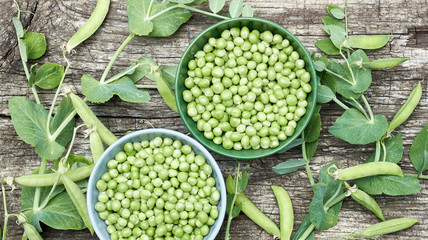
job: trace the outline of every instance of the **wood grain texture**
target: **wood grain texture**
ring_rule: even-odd
[[[391,120],[418,81],[422,81],[424,92],[420,103],[408,121],[396,130],[403,132],[404,146],[404,158],[400,165],[405,172],[416,173],[409,163],[408,152],[411,142],[428,121],[428,98],[427,94],[428,58],[428,2],[424,0],[372,0],[363,2],[353,0],[348,2],[350,35],[371,34],[392,34],[393,38],[385,48],[367,52],[371,59],[391,57],[410,57],[409,61],[395,68],[373,72],[373,84],[367,92],[367,98],[376,114],[383,114]],[[0,179],[9,176],[15,177],[29,173],[41,164],[32,147],[20,140],[13,128],[7,103],[12,96],[25,96],[34,99],[27,85],[18,51],[16,36],[11,20],[16,13],[12,1],[2,0],[0,6],[0,78],[1,82],[0,93]],[[277,203],[270,188],[273,184],[285,187],[289,193],[294,205],[296,230],[304,216],[308,214],[308,207],[313,194],[306,175],[303,170],[284,176],[274,173],[271,168],[282,161],[300,158],[300,149],[294,149],[286,153],[249,161],[252,167],[247,167],[249,182],[246,192],[249,198],[265,213],[278,224],[279,218]],[[64,64],[61,54],[61,48],[90,15],[97,1],[80,1],[76,0],[58,1],[19,0],[22,9],[36,14],[23,14],[23,23],[25,30],[45,33],[49,48],[44,57],[34,62],[41,64],[47,61]],[[125,1],[112,1],[109,14],[101,28],[83,44],[76,48],[76,52],[70,58],[72,65],[64,83],[75,87],[80,94],[80,78],[84,72],[98,79],[112,55],[129,33],[127,22]],[[343,1],[311,0],[302,1],[266,0],[246,0],[255,10],[255,16],[277,22],[288,29],[299,38],[307,49],[318,52],[314,45],[314,41],[327,37],[322,29],[321,17],[326,15],[325,7],[329,4],[343,5]],[[104,104],[90,105],[106,126],[120,137],[128,132],[151,127],[148,123],[140,120],[147,119],[155,126],[188,133],[178,115],[169,110],[156,90],[150,90],[151,101],[144,104],[123,103],[116,98]],[[139,57],[151,56],[164,66],[177,64],[186,47],[201,31],[215,22],[199,14],[194,14],[190,21],[181,27],[172,37],[164,38],[137,37],[126,48],[112,68],[112,75],[128,66]],[[340,167],[347,167],[361,163],[374,149],[374,145],[352,146],[332,136],[328,130],[343,111],[336,104],[326,104],[321,111],[323,125],[318,150],[311,164],[311,169],[315,175],[321,167],[330,162],[337,162]],[[410,229],[378,239],[428,239],[428,181],[421,181],[422,191],[416,195],[396,197],[377,196],[376,199],[383,210],[386,219],[401,217],[411,217],[421,221]],[[325,231],[316,231],[316,239],[336,239],[341,235],[378,222],[378,218],[348,198],[344,203],[337,226]],[[232,221],[231,239],[272,239],[245,216],[241,215]],[[45,227],[42,236],[46,239],[98,239],[87,231],[58,231]],[[7,187],[8,212],[18,212],[20,208],[20,187],[12,191]],[[225,177],[237,170],[236,161],[214,154]],[[90,157],[88,142],[80,132],[72,152]],[[21,239],[23,229],[12,219],[9,224],[7,239]],[[54,91],[38,90],[42,102],[46,107],[53,97]],[[224,227],[216,239],[223,239]],[[203,9],[208,10],[208,6],[204,4]]]

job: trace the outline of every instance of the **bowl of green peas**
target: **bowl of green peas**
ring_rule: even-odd
[[[286,29],[275,23],[264,19],[254,18],[235,18],[222,21],[207,28],[193,40],[185,51],[179,63],[175,81],[175,91],[178,110],[182,120],[192,135],[208,149],[225,156],[238,159],[251,159],[264,157],[281,151],[300,135],[309,122],[316,105],[317,86],[315,69],[310,56],[300,41]]]
[[[131,133],[123,137],[110,146],[102,155],[94,167],[88,183],[87,198],[87,204],[90,220],[97,235],[101,240],[113,239],[139,239],[143,240],[156,238],[169,239],[187,239],[214,240],[221,227],[226,212],[226,193],[224,180],[218,165],[208,151],[197,141],[181,133],[172,130],[162,129],[147,129]]]

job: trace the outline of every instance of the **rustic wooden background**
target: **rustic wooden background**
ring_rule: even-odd
[[[409,61],[393,69],[374,71],[374,81],[366,95],[376,114],[383,114],[391,120],[418,81],[423,81],[424,92],[421,102],[409,120],[398,129],[403,133],[405,148],[404,160],[400,164],[406,172],[416,172],[409,163],[408,152],[412,140],[428,121],[428,98],[427,94],[428,58],[428,2],[424,0],[380,0],[360,1],[350,0],[349,5],[349,27],[352,35],[367,34],[393,34],[392,41],[381,50],[367,52],[371,58],[392,57],[410,57]],[[32,98],[31,92],[27,86],[18,51],[16,36],[11,20],[16,13],[11,0],[0,0],[0,7],[0,80],[0,179],[9,176],[15,177],[27,174],[41,164],[32,147],[20,140],[13,128],[8,107],[8,100],[13,96],[26,96]],[[277,204],[269,186],[274,184],[284,186],[290,194],[294,205],[296,230],[304,215],[308,214],[308,207],[313,194],[303,170],[284,176],[274,173],[271,168],[282,161],[300,158],[300,149],[294,149],[286,153],[248,161],[249,184],[247,188],[247,195],[259,208],[278,224],[279,220]],[[95,5],[96,1],[51,1],[25,0],[20,2],[21,8],[36,14],[23,14],[23,25],[27,30],[45,33],[48,44],[48,49],[45,56],[35,62],[42,63],[49,61],[64,64],[60,48],[87,19]],[[76,53],[70,57],[71,69],[65,80],[66,84],[75,86],[80,94],[80,78],[83,73],[99,78],[112,55],[128,34],[125,1],[112,1],[109,13],[104,23],[94,36],[76,49]],[[302,1],[268,0],[246,0],[255,10],[256,16],[277,22],[287,28],[301,40],[307,49],[317,51],[314,45],[315,41],[327,37],[322,29],[321,17],[326,15],[325,7],[329,4],[344,5],[343,1],[311,0]],[[156,90],[150,90],[151,101],[144,104],[124,103],[115,98],[107,103],[90,106],[100,118],[117,136],[122,136],[128,132],[151,127],[141,119],[148,119],[154,126],[187,132],[178,115],[169,110]],[[158,38],[136,37],[124,51],[112,69],[112,73],[119,72],[141,56],[151,56],[164,66],[177,64],[183,51],[194,37],[215,21],[199,14],[195,15],[170,38]],[[341,114],[343,109],[334,104],[326,104],[321,111],[323,126],[318,150],[311,166],[314,175],[325,164],[335,161],[342,167],[352,166],[362,162],[374,150],[374,146],[352,146],[334,137],[327,131]],[[421,181],[422,191],[416,195],[396,197],[377,196],[376,199],[382,208],[386,218],[412,217],[421,221],[409,230],[382,237],[382,239],[428,239],[428,181]],[[336,239],[341,235],[378,222],[375,216],[348,198],[340,214],[338,225],[326,231],[316,231],[316,239]],[[231,239],[272,239],[245,216],[241,215],[232,222]],[[87,231],[56,231],[46,227],[41,235],[46,239],[98,239]],[[7,188],[8,212],[18,212],[20,208],[20,186],[12,192]],[[237,161],[214,154],[224,175],[233,173],[237,166]],[[88,142],[80,132],[73,152],[90,157]],[[9,226],[7,239],[20,239],[23,230],[11,220]],[[53,91],[39,90],[42,104],[48,105],[53,97]],[[216,239],[223,239],[224,227]]]

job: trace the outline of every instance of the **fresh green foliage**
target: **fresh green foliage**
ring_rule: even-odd
[[[26,32],[22,40],[26,46],[26,50],[28,59],[35,59],[39,58],[44,55],[44,54],[46,50],[46,42],[44,34],[31,32]]]
[[[383,194],[395,196],[400,195],[407,195],[414,194],[420,192],[421,188],[417,177],[411,176],[407,176],[402,177],[396,176],[375,176],[358,179],[355,181],[358,187],[369,194],[374,195],[378,195]]]
[[[336,97],[333,91],[328,87],[324,85],[319,85],[318,88],[317,102],[320,103],[327,103],[334,99]]]
[[[229,7],[229,13],[232,18],[234,18],[238,17],[242,14],[243,8],[243,0],[232,0],[232,1]]]
[[[381,139],[386,132],[388,126],[387,119],[382,115],[378,115],[374,117],[373,121],[369,120],[359,111],[355,109],[347,109],[341,117],[337,119],[335,123],[329,131],[330,133],[339,138],[352,144],[367,144]]]
[[[296,240],[300,239],[307,230],[311,225],[312,224],[309,216],[305,216],[302,221],[301,224],[294,235],[292,239],[292,240]],[[315,231],[311,230],[309,235],[304,239],[308,240],[315,240],[314,232]]]
[[[385,151],[380,151],[380,158],[381,160],[385,159],[385,161],[394,163],[398,163],[402,159],[404,146],[403,148],[403,141],[401,132],[400,132],[394,136],[393,136],[382,141],[385,147]],[[365,162],[373,162],[375,158],[375,153],[372,153]],[[385,154],[386,151],[386,156]]]
[[[318,144],[318,140],[317,140],[313,142],[305,143],[305,147],[304,151],[305,151],[308,162],[313,157],[316,151]]]
[[[272,170],[280,174],[287,174],[293,172],[306,165],[307,161],[304,159],[300,159],[302,160],[293,160],[285,161],[272,168]]]
[[[333,44],[336,48],[341,49],[342,47],[342,43],[345,41],[346,37],[346,33],[344,29],[342,27],[334,25],[328,25],[323,27],[323,29],[330,35],[330,39]]]
[[[315,61],[314,64],[315,69],[319,72],[321,72],[325,70],[326,66],[326,64],[324,62],[320,61]]]
[[[12,17],[12,21],[16,32],[18,37],[21,38],[24,36],[24,31],[21,21],[16,17]]]
[[[410,147],[409,156],[412,163],[415,168],[418,172],[419,176],[420,175],[425,171],[428,169],[428,123],[421,131],[417,136],[413,142],[412,146]]]
[[[328,5],[327,8],[327,12],[333,17],[337,19],[343,19],[345,17],[345,13],[343,11],[339,6],[335,5]]]
[[[339,63],[337,60],[334,59],[328,64],[326,72],[324,75],[326,77],[330,77],[331,79],[335,84],[337,93],[338,93],[347,99],[352,99],[350,98],[358,99],[361,95],[361,93],[357,93],[353,91],[352,90],[352,89],[356,84],[353,80],[349,70],[345,65]]]
[[[319,137],[320,136],[321,124],[321,118],[320,114],[316,112],[316,113],[313,114],[310,121],[304,131],[304,141],[307,142],[312,142],[316,141]]]
[[[62,77],[64,73],[64,69],[63,66],[53,63],[45,63],[38,69],[35,75],[35,85],[36,85],[41,88],[46,89],[52,89],[58,87],[61,81]]]
[[[220,12],[223,8],[225,4],[225,0],[210,0],[209,2],[209,6],[210,10],[214,13],[216,13]]]
[[[356,93],[361,93],[368,89],[372,82],[372,78],[371,71],[367,69],[361,68],[357,66],[352,64],[353,63],[363,61],[367,61],[369,60],[365,53],[361,50],[356,50],[358,51],[353,52],[349,58],[348,61],[350,62],[352,71],[353,73],[353,81],[356,83],[351,88],[352,91]]]
[[[120,73],[111,78],[113,79],[117,78],[119,78],[126,75],[126,76],[130,78],[134,83],[137,82],[143,78],[146,77],[153,80],[153,76],[152,75],[151,70],[153,66],[158,66],[154,59],[150,57],[140,57],[136,62],[126,69]]]
[[[345,27],[343,23],[339,20],[333,17],[325,16],[321,18],[323,23],[325,23],[323,24],[327,26],[329,25],[333,25],[343,28],[341,29],[345,29]]]
[[[254,13],[253,8],[249,5],[244,5],[242,11],[242,17],[254,17]]]
[[[33,88],[35,79],[36,71],[37,64],[33,64],[32,66],[31,64],[30,71],[30,75],[28,81],[30,89],[31,88]]]
[[[340,53],[339,49],[336,47],[335,46],[331,40],[331,39],[327,38],[329,39],[325,39],[319,40],[315,43],[316,47],[317,47],[326,54],[331,55],[339,55]]]

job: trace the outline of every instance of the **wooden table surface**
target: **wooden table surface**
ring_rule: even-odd
[[[408,154],[409,147],[416,135],[428,121],[428,98],[427,94],[428,58],[428,2],[424,0],[359,1],[349,0],[349,23],[350,35],[375,34],[392,34],[392,39],[387,46],[377,51],[367,51],[370,58],[409,57],[409,61],[393,69],[373,71],[373,82],[366,95],[376,114],[383,114],[390,120],[405,101],[411,90],[421,80],[424,91],[420,104],[407,122],[398,129],[403,132],[404,146],[404,158],[400,165],[406,172],[416,172],[410,165]],[[34,99],[27,85],[18,50],[16,36],[11,20],[16,13],[11,0],[2,0],[0,6],[1,45],[0,64],[0,179],[9,176],[15,177],[27,174],[40,165],[41,161],[32,147],[20,140],[12,125],[7,103],[12,96],[24,96]],[[279,223],[278,206],[269,185],[284,186],[289,193],[294,204],[295,220],[294,231],[298,228],[303,217],[308,214],[308,207],[313,195],[306,174],[303,170],[284,176],[275,173],[270,169],[282,161],[300,158],[301,150],[297,148],[283,154],[277,154],[266,158],[247,161],[251,166],[246,168],[249,175],[249,182],[246,192],[250,199],[275,222]],[[26,0],[19,1],[22,9],[35,13],[35,15],[23,14],[24,29],[45,33],[48,45],[46,55],[35,62],[54,62],[64,65],[60,48],[90,15],[97,1],[51,1]],[[99,78],[112,55],[129,33],[127,22],[125,1],[116,1],[111,2],[110,11],[104,23],[94,36],[76,49],[76,53],[70,57],[71,67],[64,83],[76,87],[77,93],[81,93],[80,78],[83,73]],[[328,4],[344,5],[343,1],[311,0],[302,1],[268,0],[244,0],[255,9],[256,16],[278,22],[297,36],[308,50],[319,52],[314,45],[315,41],[327,37],[322,28],[321,16],[327,15],[325,9]],[[90,105],[102,122],[118,136],[124,136],[127,132],[151,127],[143,119],[149,120],[155,127],[171,129],[188,133],[179,116],[171,111],[162,100],[156,90],[150,90],[151,101],[143,104],[125,103],[116,98],[104,104]],[[112,74],[116,73],[128,66],[139,57],[150,56],[163,65],[176,65],[188,44],[204,29],[217,21],[195,13],[188,23],[184,24],[173,36],[166,38],[136,37],[126,48],[113,67]],[[322,129],[318,150],[310,167],[316,178],[319,168],[330,162],[337,162],[340,167],[346,167],[362,163],[374,149],[374,144],[365,146],[351,145],[332,136],[327,131],[344,110],[332,103],[322,107]],[[375,196],[387,219],[402,217],[411,217],[421,221],[411,229],[379,238],[384,239],[428,239],[428,180],[421,181],[422,191],[415,195],[395,197]],[[380,221],[375,216],[350,199],[346,199],[336,227],[323,231],[316,231],[316,239],[336,239],[341,235]],[[272,238],[243,214],[232,221],[231,239],[270,239]],[[98,239],[87,231],[58,231],[45,227],[42,236],[46,239]],[[9,212],[19,212],[21,187],[13,191],[8,188],[6,194]],[[237,170],[236,160],[213,154],[225,176]],[[90,157],[88,142],[79,131],[73,152]],[[23,231],[13,218],[9,224],[7,239],[20,239]],[[54,91],[39,90],[41,101],[46,107],[51,101]],[[223,240],[225,224],[217,238]]]

